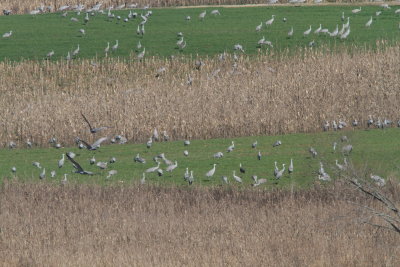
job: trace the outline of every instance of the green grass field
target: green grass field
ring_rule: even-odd
[[[226,51],[232,53],[234,44],[242,44],[247,54],[257,54],[257,42],[263,36],[275,46],[269,50],[278,51],[306,46],[314,39],[317,47],[326,44],[331,47],[343,47],[340,45],[374,47],[377,40],[386,40],[390,42],[399,40],[399,15],[394,14],[395,8],[385,10],[378,6],[364,6],[359,14],[352,14],[351,10],[355,8],[351,6],[305,6],[299,7],[289,6],[267,7],[220,8],[221,16],[210,15],[211,8],[177,8],[153,9],[153,15],[145,26],[146,33],[143,39],[136,34],[136,28],[141,19],[137,18],[126,23],[122,21],[128,14],[128,10],[112,12],[122,17],[119,23],[116,19],[109,21],[106,15],[91,16],[88,25],[83,25],[84,14],[78,16],[71,11],[66,18],[57,13],[34,16],[26,15],[0,16],[0,34],[13,30],[13,35],[9,38],[0,38],[0,59],[18,60],[22,59],[43,59],[48,52],[55,50],[54,60],[63,58],[79,44],[81,49],[78,57],[83,58],[104,57],[104,50],[109,41],[111,47],[118,39],[120,44],[118,50],[110,55],[124,57],[134,52],[139,39],[146,50],[147,56],[165,56],[182,54],[189,55],[212,55]],[[350,18],[351,32],[347,40],[336,39],[323,35],[312,34],[303,38],[303,33],[312,24],[312,32],[321,24],[332,32],[337,24],[341,27],[342,23],[340,18],[343,10]],[[177,32],[183,32],[188,46],[181,52],[176,49]],[[275,21],[271,27],[265,27],[259,32],[255,31],[256,26],[270,19],[272,14],[276,15]],[[208,13],[204,21],[200,21],[198,17],[203,10],[207,9]],[[287,33],[292,25],[294,29],[294,35],[291,39],[287,39]],[[370,28],[365,28],[365,24],[369,19],[372,15],[374,20]],[[82,36],[78,31],[82,28],[86,30],[86,35]],[[383,11],[379,18],[374,13],[379,10]],[[72,17],[79,18],[79,22],[71,22]],[[192,17],[191,21],[184,20],[187,15]],[[287,22],[283,22],[283,17],[287,18]],[[135,10],[140,14],[141,10]]]
[[[324,163],[325,169],[333,178],[339,177],[339,172],[334,163],[336,158],[343,164],[343,156],[340,150],[345,143],[341,143],[340,137],[345,134],[354,148],[353,152],[348,158],[356,168],[363,169],[383,177],[392,176],[397,177],[400,171],[398,160],[400,153],[398,148],[400,144],[399,137],[399,129],[392,128],[383,130],[363,130],[309,134],[295,134],[280,136],[247,137],[232,139],[194,140],[190,146],[185,147],[182,141],[156,143],[148,150],[145,144],[105,145],[95,152],[73,148],[41,148],[9,150],[5,149],[0,150],[0,177],[13,177],[11,170],[12,165],[17,168],[17,175],[20,179],[38,181],[40,170],[32,165],[33,161],[39,161],[46,170],[48,181],[60,182],[64,173],[69,173],[69,181],[78,183],[83,182],[104,184],[122,181],[126,183],[139,180],[146,169],[157,165],[152,158],[163,151],[169,160],[178,160],[178,167],[171,173],[164,172],[164,176],[160,177],[155,173],[146,174],[147,183],[164,184],[185,184],[183,177],[186,167],[194,172],[195,184],[208,185],[221,185],[221,175],[227,175],[231,184],[237,185],[232,176],[233,169],[243,180],[243,186],[247,186],[252,183],[251,175],[256,175],[260,178],[267,178],[268,182],[260,187],[287,187],[293,185],[297,187],[306,187],[312,184],[316,179],[320,161]],[[72,173],[73,169],[71,163],[66,160],[64,167],[59,170],[57,164],[63,152],[73,151],[79,155],[75,159],[81,164],[83,168],[95,172],[95,176],[85,176]],[[273,173],[275,160],[280,168],[282,163],[289,164],[291,157],[294,162],[294,172],[290,177],[287,173],[279,180],[275,180]],[[109,165],[106,170],[101,170],[94,165],[89,165],[89,159],[94,155],[100,161],[107,161],[113,156],[117,158],[117,162]],[[217,163],[216,173],[212,179],[208,181],[205,176],[206,172],[212,168],[213,163]],[[138,153],[147,160],[146,164],[134,163],[133,158]],[[308,150],[312,145],[319,153],[317,158],[312,158]],[[226,150],[233,139],[237,148],[232,152],[226,154]],[[106,181],[106,177],[110,169],[118,170],[118,174]],[[219,151],[224,152],[224,157],[220,159],[214,159],[213,154]],[[272,147],[273,142],[281,140],[283,145],[276,147]],[[259,140],[257,149],[252,149],[251,145],[255,140]],[[246,170],[245,174],[239,173],[239,162]],[[55,170],[57,174],[56,178],[50,178],[50,170]],[[338,144],[337,150],[333,153],[332,144],[335,140]],[[263,155],[262,159],[258,161],[257,156],[258,149]],[[182,154],[186,148],[190,153],[187,158]],[[165,170],[166,166],[163,162],[160,167]]]

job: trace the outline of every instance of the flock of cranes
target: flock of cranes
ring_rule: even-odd
[[[41,6],[29,13],[33,15],[37,15],[49,11],[56,11],[61,12],[61,16],[65,17],[72,16],[69,21],[78,22],[82,21],[84,27],[91,23],[91,18],[100,15],[105,16],[107,20],[111,21],[115,20],[126,23],[130,21],[139,20],[136,30],[137,35],[142,37],[146,34],[145,26],[154,12],[148,10],[149,6],[144,6],[141,13],[130,10],[125,17],[117,16],[113,13],[113,10],[121,10],[127,8],[138,8],[137,4],[125,4],[115,7],[109,7],[103,10],[101,2],[95,5],[87,8],[83,5],[67,6],[61,6],[56,10],[49,6]],[[335,28],[331,30],[325,27],[321,24],[313,30],[312,25],[305,29],[300,30],[301,35],[304,37],[312,35],[325,35],[333,38],[346,39],[351,34],[350,16],[346,17],[343,11],[340,18],[342,24],[341,29],[338,23]],[[272,27],[276,20],[276,16],[272,14],[271,18],[255,26],[255,32],[262,32],[263,28],[268,28]],[[177,32],[177,40],[175,48],[181,51],[187,47],[187,43],[182,32]],[[147,49],[139,41],[136,46],[136,56],[138,60],[143,60]],[[104,55],[107,56],[111,53],[117,51],[119,47],[119,41],[115,39],[115,44],[111,46],[109,41],[104,49]],[[267,46],[274,47],[273,43],[264,36],[254,45],[257,47]],[[70,60],[78,56],[80,52],[80,48],[78,43],[76,50],[66,52],[65,60]],[[287,38],[293,38],[299,30],[296,25],[288,25]],[[237,43],[233,46],[233,50],[245,53],[245,49],[242,44]],[[198,18],[201,22],[207,18],[207,9],[199,14]],[[368,21],[366,21],[365,26],[367,28],[373,27],[373,16],[371,15]],[[55,54],[55,50],[50,50],[45,57],[50,60]],[[82,37],[88,34],[85,28],[81,28],[77,30]],[[364,11],[360,7],[350,11],[353,15]],[[10,38],[13,33],[12,29],[10,31],[3,34],[3,38]],[[216,16],[221,15],[218,9],[213,9],[210,14]],[[382,4],[381,8],[388,11],[391,7],[388,4]],[[285,23],[290,24],[290,20],[283,16],[282,21]],[[382,13],[382,9],[372,14],[376,17]],[[314,46],[317,44],[313,39],[308,46]],[[3,14],[11,14],[10,10],[4,10]],[[394,14],[400,14],[400,9],[395,9]],[[305,1],[289,1],[292,3],[301,3]],[[186,16],[184,20],[191,20],[191,16]],[[83,12],[85,14],[83,18],[79,18]],[[76,12],[76,16],[71,12],[72,11]],[[270,1],[273,4],[278,1]],[[319,4],[322,1],[314,1]]]
[[[230,176],[226,173],[221,176],[221,183],[226,184],[230,183],[231,178],[234,183],[251,182],[251,185],[255,187],[265,183],[269,180],[277,181],[285,177],[291,178],[295,171],[295,163],[292,157],[289,162],[281,163],[281,168],[276,160],[274,163],[274,167],[269,178],[268,177],[259,179],[257,175],[253,173],[249,179],[247,175],[251,170],[247,169],[240,162],[237,170],[233,169]],[[343,135],[340,139],[333,142],[332,153],[338,152],[343,158],[341,164],[337,158],[334,163],[329,163],[334,167],[327,171],[324,166],[322,158],[314,147],[309,147],[310,160],[319,161],[319,169],[315,170],[316,178],[322,181],[331,181],[331,176],[328,172],[345,172],[349,167],[349,162],[347,159],[352,153],[353,149],[353,145],[349,143],[347,136]],[[142,178],[140,180],[142,184],[146,183],[146,174],[154,173],[158,176],[164,176],[166,172],[174,176],[179,175],[178,160],[173,161],[169,160],[164,153],[158,154],[153,157],[154,166],[145,169],[139,166],[146,164],[149,161],[138,154],[133,158],[133,164],[137,163],[137,167],[143,170]],[[208,158],[214,160],[212,168],[204,172],[204,174],[196,174],[186,166],[183,179],[190,185],[196,182],[197,179],[203,179],[207,181],[215,180],[219,162],[221,158],[225,157],[229,154],[235,153],[236,147],[235,141],[231,141],[225,152],[219,151]],[[96,151],[101,148],[101,144],[107,141],[114,143],[125,144],[128,140],[120,134],[114,137],[106,136],[99,138],[91,144],[77,137],[75,140],[76,145],[81,149],[86,149],[89,151]],[[67,159],[71,163],[74,169],[74,173],[82,175],[94,175],[98,173],[86,170],[74,152],[67,152],[62,154],[57,164],[59,170],[63,169]],[[165,130],[160,135],[155,128],[146,145],[147,149],[151,149],[157,142],[171,140]],[[373,119],[371,115],[366,121],[365,125],[369,128],[374,127],[382,129],[386,127],[391,127],[393,123],[389,120]],[[89,160],[89,164],[96,166],[102,170],[106,169],[118,161],[116,157],[112,157],[107,161],[97,161],[94,153]],[[333,120],[330,124],[327,120],[323,125],[323,131],[331,130],[338,131],[350,126],[344,121],[340,120],[337,122]],[[90,132],[93,136],[113,127],[105,126],[93,127],[85,115],[81,114],[83,120],[87,125]],[[247,148],[254,152],[254,161],[259,161],[261,165],[262,152],[258,149],[259,145],[258,141],[251,143]],[[39,162],[36,161],[31,164],[36,168],[42,170],[39,174],[39,179],[45,179],[47,175],[46,170]],[[371,174],[371,180],[379,186],[385,186],[385,180],[377,175]],[[189,157],[189,148],[191,144],[190,140],[185,140],[182,145],[186,148],[183,153],[185,157]],[[62,148],[62,145],[58,142],[56,138],[52,137],[49,142],[56,148]],[[272,149],[279,149],[283,144],[281,140],[278,140],[271,145]],[[113,175],[119,174],[117,170],[113,169],[107,172],[106,179],[110,179]],[[9,149],[13,149],[17,148],[17,144],[13,141],[8,143]],[[356,120],[353,120],[350,127],[361,127],[360,123]],[[65,185],[68,181],[67,177],[68,173],[64,173],[61,183]],[[17,170],[16,166],[11,166],[11,172],[15,174]],[[56,170],[52,170],[50,174],[52,178],[56,176]],[[28,140],[27,145],[28,148],[32,147],[32,143]],[[342,143],[340,151],[338,148],[338,143]],[[400,127],[400,120],[397,125]]]

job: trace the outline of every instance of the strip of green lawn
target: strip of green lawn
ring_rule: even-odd
[[[232,178],[233,169],[243,180],[243,186],[248,186],[252,183],[251,176],[256,175],[260,178],[267,178],[269,182],[260,186],[269,188],[294,186],[299,187],[306,187],[314,183],[317,179],[317,172],[321,161],[324,165],[326,170],[332,178],[336,178],[340,175],[334,163],[337,158],[343,165],[343,156],[340,150],[348,142],[341,142],[339,137],[346,135],[355,149],[348,158],[357,168],[385,177],[390,176],[398,177],[400,152],[399,129],[394,128],[382,130],[353,130],[338,132],[330,132],[311,134],[293,134],[281,136],[270,136],[248,137],[229,139],[193,140],[189,146],[184,146],[183,141],[154,143],[151,148],[147,149],[145,144],[104,145],[97,151],[81,150],[77,148],[49,148],[17,149],[13,150],[5,149],[0,150],[0,177],[5,178],[14,176],[11,171],[11,167],[15,166],[17,170],[16,175],[22,180],[39,181],[40,170],[32,165],[32,161],[38,161],[46,170],[46,180],[59,183],[65,173],[69,174],[68,179],[74,183],[91,183],[106,184],[122,181],[126,182],[139,181],[144,171],[149,168],[157,165],[151,158],[163,152],[167,159],[178,162],[178,167],[170,173],[165,172],[166,166],[163,162],[160,167],[164,170],[164,176],[160,177],[155,173],[146,174],[147,183],[178,185],[186,184],[183,179],[185,169],[194,170],[195,184],[206,185],[221,185],[221,176],[228,176],[230,183],[239,186]],[[59,169],[57,164],[62,154],[68,151],[74,151],[77,155],[76,159],[84,169],[95,172],[95,176],[86,176],[73,173],[73,166],[66,160],[64,167]],[[273,175],[275,160],[280,168],[284,162],[287,167],[292,157],[294,163],[294,172],[290,175],[286,172],[280,180],[276,180]],[[94,155],[98,161],[109,161],[111,157],[116,157],[117,162],[109,165],[106,170],[101,170],[94,165],[89,165],[89,159]],[[215,162],[217,165],[215,175],[209,180],[204,176],[212,167]],[[132,160],[138,153],[147,160],[146,164],[136,163]],[[227,154],[226,150],[231,141],[235,141],[235,148],[233,152]],[[309,147],[314,147],[318,153],[317,158],[312,158],[309,152]],[[118,173],[107,180],[108,170],[117,170]],[[224,157],[216,160],[213,155],[220,151],[224,153]],[[246,170],[245,175],[239,172],[240,162]],[[272,144],[279,139],[283,144],[274,148]],[[50,178],[50,170],[55,170],[57,174],[55,178]],[[259,145],[254,150],[250,145],[257,140]],[[338,143],[335,153],[332,148],[333,141]],[[257,160],[257,154],[260,149],[263,159]],[[189,151],[188,158],[183,155],[184,149]]]
[[[108,20],[106,15],[90,16],[90,20],[85,26],[83,13],[78,16],[73,12],[68,13],[68,17],[63,17],[58,13],[39,15],[16,15],[0,17],[0,34],[13,30],[12,37],[0,39],[0,60],[43,59],[48,52],[55,50],[54,59],[65,58],[68,51],[73,51],[79,43],[80,49],[79,58],[85,58],[104,57],[104,50],[108,42],[112,45],[119,39],[119,48],[109,56],[127,57],[134,51],[139,40],[146,49],[147,56],[193,55],[210,56],[226,51],[233,52],[233,45],[238,43],[243,46],[246,54],[258,54],[257,41],[263,37],[273,43],[274,48],[264,48],[260,50],[281,51],[286,49],[295,50],[300,47],[305,47],[314,40],[317,48],[325,44],[330,47],[355,46],[375,47],[376,40],[387,40],[391,43],[399,40],[399,15],[394,12],[396,8],[387,9],[377,6],[363,6],[362,11],[356,15],[350,11],[356,7],[348,6],[271,6],[264,7],[218,8],[221,15],[211,15],[210,11],[216,8],[174,8],[152,9],[153,13],[145,27],[146,34],[142,38],[135,33],[140,20],[141,10],[135,10],[140,16],[127,22],[123,22],[130,11],[112,11],[117,16],[121,16],[121,20]],[[329,37],[323,34],[317,35],[313,33],[320,24],[332,32],[337,25],[342,26],[341,15],[343,10],[350,18],[351,32],[348,38],[344,40]],[[183,32],[187,47],[181,52],[176,49],[177,32]],[[274,23],[269,27],[265,27],[265,21],[269,20],[272,15],[276,15]],[[313,32],[308,37],[303,37],[303,32],[307,30],[311,24]],[[208,10],[204,21],[200,21],[198,17],[203,10]],[[287,34],[292,25],[294,29],[294,36],[288,40]],[[372,15],[373,22],[370,28],[366,28],[365,24]],[[259,33],[254,29],[263,21],[263,28]],[[79,29],[85,29],[86,35],[79,34]],[[71,22],[72,17],[78,18],[80,22]],[[379,17],[375,15],[375,11],[383,11]],[[190,21],[185,20],[185,16],[192,16]],[[288,19],[285,23],[282,18]]]

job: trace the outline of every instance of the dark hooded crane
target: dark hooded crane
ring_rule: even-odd
[[[91,126],[90,122],[87,119],[84,115],[85,114],[81,113],[82,116],[85,121],[88,125],[91,133],[95,134],[96,133],[100,131],[106,129],[111,128],[113,127],[105,126],[98,127],[96,128]]]
[[[93,172],[85,171],[74,159],[70,157],[68,153],[66,153],[67,159],[70,160],[74,168],[76,169],[75,172],[76,173],[84,175],[91,175],[95,174]]]

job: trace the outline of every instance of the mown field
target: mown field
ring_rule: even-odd
[[[363,6],[360,13],[354,14],[350,11],[357,6],[282,6],[230,8],[219,7],[220,15],[211,15],[210,11],[215,7],[153,9],[153,14],[145,25],[145,33],[143,37],[136,35],[137,25],[141,22],[140,14],[145,12],[140,9],[133,10],[140,16],[127,22],[122,21],[128,16],[129,10],[111,11],[116,17],[120,16],[121,20],[107,18],[107,10],[104,15],[89,16],[89,23],[84,23],[85,12],[78,15],[71,11],[66,17],[62,17],[60,12],[35,16],[25,15],[0,16],[0,30],[1,34],[13,30],[11,38],[2,38],[1,45],[0,59],[18,60],[25,59],[44,59],[47,53],[54,51],[53,60],[64,58],[80,44],[80,51],[76,58],[105,58],[104,50],[109,42],[111,47],[118,39],[119,45],[117,50],[108,54],[113,57],[128,57],[137,53],[136,46],[139,41],[146,50],[146,55],[167,57],[172,55],[211,56],[225,52],[232,53],[234,44],[241,44],[247,54],[254,55],[258,53],[278,54],[285,50],[294,51],[308,46],[314,40],[316,48],[323,46],[332,50],[339,50],[357,47],[375,48],[378,41],[385,40],[387,45],[399,40],[399,15],[395,13],[396,8],[386,9],[379,6]],[[313,34],[320,24],[332,33],[337,24],[340,30],[342,23],[341,16],[343,11],[350,20],[351,32],[348,38],[343,40],[322,34]],[[187,45],[182,51],[177,50],[177,32],[182,32]],[[259,48],[257,43],[263,36],[273,44],[273,48],[266,46]],[[276,14],[274,23],[267,27],[264,23]],[[287,34],[291,27],[295,28],[293,38],[287,38]],[[312,33],[305,38],[302,34],[312,25]],[[205,9],[208,13],[203,22],[198,17]],[[364,26],[372,15],[373,22],[370,28]],[[259,33],[254,29],[263,21],[263,28]],[[85,29],[86,35],[79,33],[79,29]],[[71,21],[72,17],[79,19],[79,23]],[[376,16],[375,11],[382,11],[381,16]],[[190,21],[185,20],[185,16],[192,16]]]
[[[251,179],[251,175],[257,175],[259,179],[265,178],[269,181],[259,187],[268,188],[306,188],[316,183],[325,183],[318,180],[318,170],[322,161],[326,171],[334,179],[341,178],[341,172],[334,163],[337,159],[341,165],[345,156],[354,168],[363,172],[368,176],[372,173],[384,177],[398,177],[400,172],[398,161],[399,155],[399,129],[394,128],[382,130],[377,129],[369,130],[350,130],[338,132],[327,132],[316,134],[294,134],[278,136],[264,136],[223,139],[201,140],[193,140],[189,146],[184,146],[183,141],[154,143],[149,150],[145,144],[107,145],[102,146],[98,151],[81,150],[77,148],[39,148],[10,150],[6,149],[0,150],[0,164],[1,168],[0,177],[18,178],[28,182],[38,182],[41,170],[31,164],[36,161],[40,162],[42,167],[46,169],[46,180],[52,183],[58,184],[67,172],[70,183],[94,183],[98,184],[133,183],[138,183],[142,177],[142,173],[146,170],[157,165],[152,159],[161,153],[165,153],[165,157],[173,162],[178,161],[178,167],[171,172],[166,172],[167,165],[161,160],[160,168],[164,170],[164,175],[160,177],[157,173],[146,173],[146,183],[158,185],[187,185],[183,178],[186,168],[193,171],[195,180],[193,184],[202,185],[222,185],[221,176],[227,176],[231,187],[248,187],[255,182]],[[73,151],[78,155],[75,159],[86,170],[94,172],[95,176],[87,176],[74,174],[72,164],[66,160],[65,165],[59,169],[57,165],[62,153]],[[108,162],[113,156],[117,159],[116,163],[108,164],[107,169],[103,170],[94,165],[90,165],[89,160],[94,156],[97,161]],[[275,160],[278,164],[278,168],[282,170],[282,163],[286,164],[286,170],[282,178],[278,180],[273,176]],[[341,150],[346,144],[352,144],[354,148],[350,155],[344,155]],[[213,168],[213,163],[217,163],[215,175],[209,179],[204,175]],[[138,154],[147,160],[145,164],[135,163],[133,158]],[[235,169],[237,175],[243,179],[243,185],[235,182],[232,175]],[[294,163],[294,172],[289,175],[287,171],[291,158]],[[314,159],[308,151],[312,146],[317,150],[318,156]],[[227,148],[231,145],[231,141],[235,142],[235,150],[227,154]],[[110,170],[118,170],[117,174],[108,179],[106,177]],[[218,152],[224,152],[224,157],[217,159],[212,156]],[[340,138],[345,134],[348,138],[349,142],[341,142]],[[250,145],[257,140],[259,145],[254,150]],[[283,144],[276,147],[271,146],[279,139]],[[57,177],[51,178],[49,173],[54,169]],[[260,161],[256,156],[259,150],[263,156]],[[239,166],[240,162],[246,172],[240,173]],[[14,165],[17,170],[15,175],[10,170]],[[333,142],[338,142],[335,152],[333,148]],[[189,156],[182,155],[184,150],[189,151]]]

